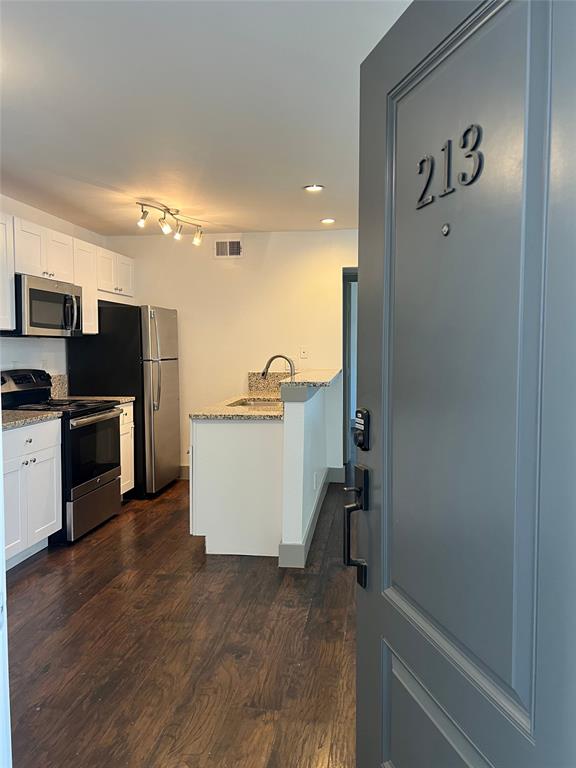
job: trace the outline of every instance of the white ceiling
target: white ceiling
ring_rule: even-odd
[[[359,65],[407,6],[408,2],[319,1],[209,2],[134,0],[115,1],[35,2],[3,0],[1,22],[1,132],[2,192],[103,235],[136,234],[136,199],[158,200],[211,224],[211,231],[263,231],[319,229],[322,216],[334,216],[338,229],[357,226]],[[316,180],[327,186],[318,196],[302,192],[301,186]],[[154,222],[143,231],[160,232]]]

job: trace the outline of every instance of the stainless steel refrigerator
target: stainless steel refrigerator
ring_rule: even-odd
[[[173,309],[167,309],[147,305],[140,307],[142,335],[145,440],[146,492],[155,493],[172,480],[179,476],[180,458],[180,434],[178,344],[177,311]]]
[[[180,431],[177,310],[151,306],[140,307],[99,300],[99,333],[68,339],[68,370],[70,395],[131,395],[135,396],[134,411],[135,433],[135,496],[140,497],[157,492],[170,482],[180,477]]]

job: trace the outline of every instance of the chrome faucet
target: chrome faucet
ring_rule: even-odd
[[[266,379],[269,371],[269,369],[274,360],[279,359],[283,359],[289,364],[290,370],[290,375],[292,380],[294,380],[295,374],[295,365],[292,359],[282,354],[278,354],[271,357],[267,362],[261,374],[262,378]]]

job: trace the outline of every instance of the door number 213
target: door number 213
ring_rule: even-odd
[[[462,186],[468,186],[477,181],[482,173],[484,164],[484,154],[479,150],[482,140],[483,131],[479,124],[471,124],[464,131],[458,142],[460,149],[464,150],[464,158],[472,163],[470,170],[459,172],[457,176],[458,183]],[[433,180],[435,168],[435,159],[433,155],[427,155],[418,162],[417,170],[419,175],[425,175],[425,183],[415,208],[420,209],[434,202],[436,196],[429,193],[430,188]],[[454,192],[455,188],[452,184],[452,140],[448,139],[441,149],[443,156],[443,188],[438,197],[444,197]]]

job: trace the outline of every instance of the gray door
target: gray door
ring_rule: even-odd
[[[372,448],[357,458],[370,469],[370,508],[358,513],[358,556],[368,561],[368,588],[358,588],[358,767],[363,768],[576,768],[576,242],[574,55],[576,48],[576,3],[506,2],[415,2],[363,64],[361,78],[361,139],[358,405],[372,411]]]

